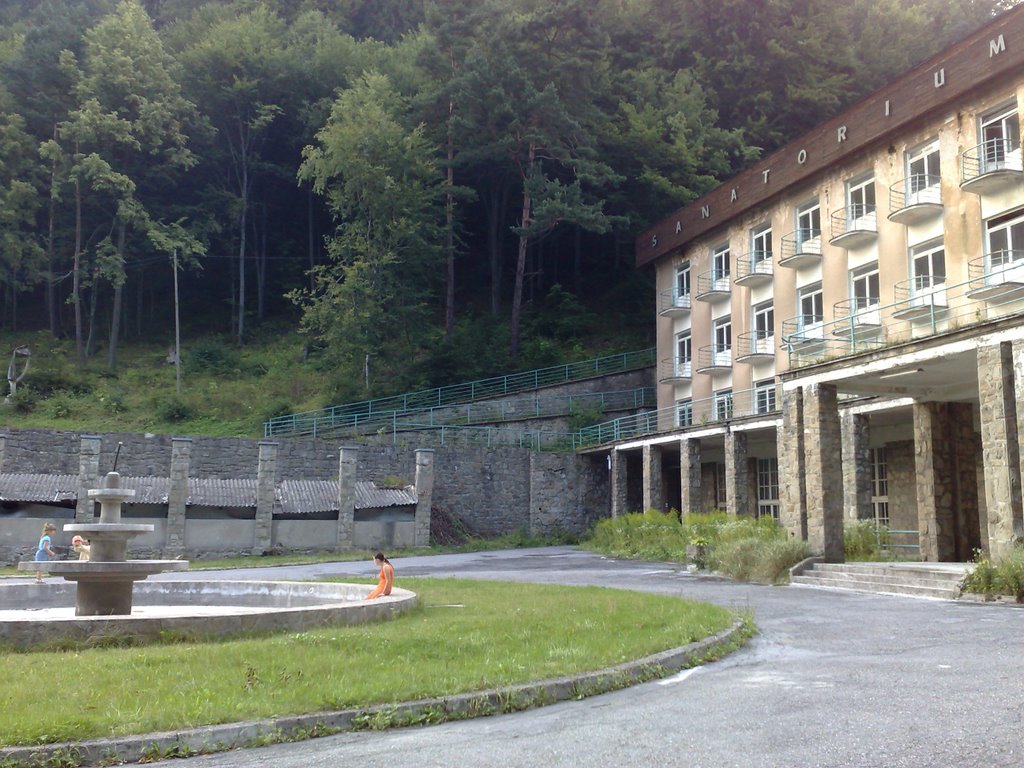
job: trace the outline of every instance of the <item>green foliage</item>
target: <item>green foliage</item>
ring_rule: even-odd
[[[570,431],[578,431],[582,429],[602,422],[606,420],[603,408],[599,402],[592,403],[592,404],[574,402],[570,406],[570,410],[568,423]]]
[[[981,551],[976,553],[973,569],[966,576],[963,587],[965,592],[980,594],[992,597],[999,596],[1009,596],[1015,598],[1017,602],[1024,602],[1024,549],[1016,548],[1008,555],[995,561]]]
[[[190,405],[183,399],[175,396],[171,396],[158,400],[155,404],[155,411],[158,418],[165,423],[174,424],[185,421],[192,417],[194,413]]]
[[[863,520],[855,523],[848,523],[844,528],[844,557],[846,561],[876,561],[886,559],[892,559],[891,552],[891,536],[887,528],[878,525],[872,520]]]
[[[204,372],[216,374],[225,374],[238,370],[240,363],[240,356],[236,350],[230,347],[220,339],[206,339],[190,346],[184,357],[185,370],[192,372]]]

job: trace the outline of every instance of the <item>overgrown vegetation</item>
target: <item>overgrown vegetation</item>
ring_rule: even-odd
[[[980,594],[992,597],[1001,596],[1012,596],[1019,602],[1024,602],[1024,549],[1016,548],[1008,555],[1000,559],[994,560],[982,552],[977,553],[973,570],[967,574],[963,587],[964,592]]]
[[[406,579],[400,583],[420,594],[424,607],[391,622],[208,643],[177,642],[138,648],[78,649],[73,652],[0,653],[0,673],[8,706],[0,723],[0,744],[37,744],[186,728],[207,724],[402,702],[497,687],[604,668],[703,638],[729,627],[735,618],[723,608],[668,597],[609,589],[447,580]],[[53,687],[39,685],[40,675],[59,681],[61,691],[76,691],[74,696],[54,695]],[[130,670],[131,685],[125,685],[125,670]]]
[[[632,514],[600,521],[584,546],[613,556],[686,563],[720,572],[739,580],[769,583],[786,583],[790,568],[808,556],[809,552],[805,542],[791,539],[780,525],[771,518],[732,517],[724,513],[678,515],[674,510],[667,513],[651,510],[641,514]]]

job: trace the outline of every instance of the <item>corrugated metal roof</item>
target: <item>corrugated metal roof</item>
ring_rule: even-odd
[[[17,473],[0,473],[0,501],[41,502],[76,501],[79,478],[75,475],[60,475]],[[337,510],[338,483],[331,480],[283,480],[275,487],[276,506],[288,514],[306,514]],[[256,506],[257,481],[252,479],[189,478],[187,506],[244,508]],[[416,493],[411,486],[403,489],[379,488],[372,482],[355,482],[355,508],[362,509],[416,505]],[[137,491],[128,504],[166,504],[170,487],[169,478],[147,476],[133,477],[121,476],[121,487]]]

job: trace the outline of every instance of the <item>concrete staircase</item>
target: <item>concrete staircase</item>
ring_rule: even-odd
[[[892,594],[955,600],[960,594],[961,583],[969,568],[969,564],[957,563],[914,563],[906,562],[884,563],[837,563],[811,562],[796,567],[791,575],[791,584],[883,594]]]

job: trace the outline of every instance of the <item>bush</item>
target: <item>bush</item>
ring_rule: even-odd
[[[862,520],[855,523],[847,524],[844,529],[844,557],[847,562],[854,561],[869,562],[890,559],[891,545],[891,537],[887,528],[877,525],[873,520]]]
[[[27,387],[22,386],[18,388],[14,396],[9,399],[8,404],[17,414],[27,414],[32,412],[36,407],[38,401],[38,397],[34,391]]]
[[[59,394],[44,401],[47,413],[50,418],[59,419],[65,419],[70,418],[75,415],[80,411],[80,405],[74,397],[64,394]]]
[[[799,539],[789,538],[784,535],[766,539],[759,536],[729,540],[721,543],[711,551],[708,565],[714,570],[719,571],[737,580],[774,584],[787,583],[789,578],[789,569],[810,555],[807,543]]]
[[[61,371],[44,369],[40,370],[31,368],[25,379],[24,385],[32,390],[38,397],[45,399],[60,393],[75,395],[87,394],[91,392],[94,384],[89,380],[79,375],[67,374]]]
[[[187,369],[191,372],[227,373],[237,369],[240,361],[238,353],[219,340],[204,340],[191,347],[186,354],[184,360]]]
[[[1016,549],[1007,556],[997,561],[993,561],[981,551],[977,553],[974,569],[966,576],[963,591],[991,596],[1012,596],[1019,602],[1024,602],[1024,549]]]
[[[167,399],[160,401],[156,404],[156,415],[161,421],[169,423],[178,423],[192,418],[193,412],[190,406],[180,398],[176,397],[171,397]]]

